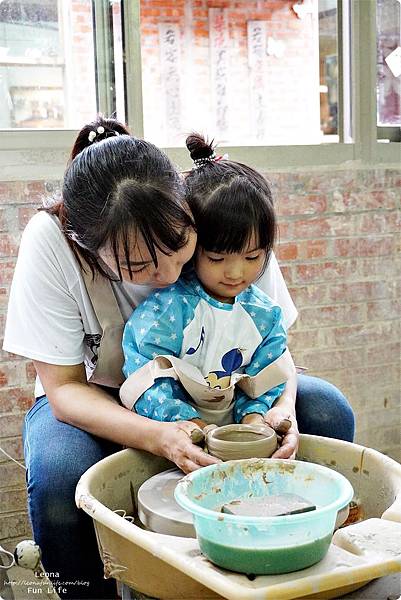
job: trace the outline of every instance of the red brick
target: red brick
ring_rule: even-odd
[[[23,449],[22,438],[21,436],[13,437],[2,439],[1,444],[2,449],[10,456],[15,459],[20,461],[24,459]],[[0,463],[5,462],[10,460],[7,456],[0,451]],[[0,503],[1,510],[3,508],[1,501]]]
[[[0,309],[6,309],[8,304],[8,288],[2,287],[0,287]]]
[[[7,437],[20,436],[22,431],[24,416],[23,414],[0,414],[0,438]],[[5,480],[0,477],[0,482]]]
[[[153,8],[145,8],[141,9],[141,17],[145,19],[148,17],[156,17],[160,16],[161,13],[159,9]]]
[[[394,249],[393,244],[394,240],[393,236],[387,236],[385,237],[355,238],[339,239],[334,241],[333,254],[335,256],[349,257],[362,256],[368,256],[387,255],[392,253]]]
[[[6,207],[4,208],[0,208],[0,232],[10,232],[15,229],[16,215],[14,207]]]
[[[383,367],[372,365],[368,367],[356,368],[350,369],[346,367],[335,374],[334,373],[329,377],[322,369],[321,376],[333,380],[337,385],[342,386],[347,390],[356,390],[358,394],[358,402],[359,406],[365,406],[370,407],[370,397],[375,397],[382,393],[388,395],[388,388],[383,389]],[[386,370],[386,379],[395,386],[399,380],[399,370],[398,365],[390,364]],[[369,396],[365,397],[361,394],[361,387],[369,387]],[[379,390],[377,389],[378,383],[381,386]],[[399,384],[397,390],[399,397]]]
[[[285,281],[287,284],[291,284],[293,281],[292,268],[289,266],[284,265],[280,264],[280,269]]]
[[[0,182],[0,204],[15,204],[21,202],[27,202],[22,193],[23,187],[22,182]]]
[[[296,306],[307,306],[326,303],[327,293],[327,284],[321,285],[296,286],[292,286],[294,287],[288,286],[290,294]]]
[[[17,413],[26,412],[34,403],[33,385],[28,386],[24,386],[6,389],[0,389],[0,413]]]
[[[297,244],[293,243],[281,243],[276,249],[277,256],[278,260],[292,260],[298,258],[298,248]]]
[[[312,240],[302,244],[302,256],[306,258],[315,258],[326,257],[328,253],[327,248],[327,241],[323,240]]]
[[[37,213],[37,209],[34,207],[29,206],[25,206],[18,209],[18,220],[20,229],[24,229],[26,226],[29,220]]]
[[[29,521],[28,516],[26,512],[17,513],[7,514],[0,515],[0,530],[5,538],[22,536],[23,535],[29,535],[30,529]],[[16,465],[14,466],[24,473],[22,469]],[[21,480],[21,475],[19,474],[18,480]],[[37,588],[41,590],[42,592],[41,588]]]
[[[333,196],[332,206],[332,210],[336,211],[369,210],[376,210],[383,209],[387,210],[395,208],[396,200],[396,194],[391,191],[367,191],[365,190],[360,192],[352,192],[346,191],[342,193],[338,192],[336,196]]]
[[[313,371],[318,371],[323,369],[327,371],[340,369],[346,366],[349,367],[360,367],[367,363],[364,352],[358,349],[344,349],[342,350],[332,350],[328,352],[324,352],[322,350],[303,353],[304,366]]]
[[[6,489],[0,490],[0,504],[3,513],[10,512],[18,511],[22,511],[26,510],[27,502],[27,498],[26,491],[25,487],[18,489]]]
[[[0,364],[0,386],[6,386],[11,387],[23,384],[25,383],[25,374],[23,374],[21,370],[22,366],[20,361],[16,362],[4,362]]]
[[[290,229],[291,225],[290,223],[282,222],[282,221],[278,223],[277,238],[277,242],[280,243],[281,241],[285,241],[289,239],[290,239]]]
[[[391,293],[388,282],[381,281],[377,282],[355,282],[335,284],[329,287],[329,299],[333,302],[338,303],[355,302],[388,297],[388,294]]]
[[[288,345],[291,350],[291,352],[295,352],[299,349],[300,350],[313,348],[317,348],[319,345],[319,330],[298,331],[291,328],[288,334]]]
[[[19,236],[13,233],[11,234],[3,234],[0,238],[0,257],[4,257],[15,256],[18,254]]]
[[[390,320],[392,319],[397,320],[397,326],[399,322],[400,311],[401,307],[400,300],[399,298],[392,300],[382,300],[375,302],[369,302],[367,305],[367,321],[376,320]]]
[[[34,366],[33,362],[29,361],[26,365],[26,381],[29,382],[35,382],[36,378],[36,370]]]
[[[334,241],[333,252],[333,256],[349,257],[354,256],[358,256],[359,239],[352,238],[350,239],[340,239]]]
[[[360,239],[359,250],[359,256],[379,256],[388,255],[394,253],[395,249],[395,240],[394,236],[390,235],[390,236],[364,238]]]
[[[45,185],[45,181],[31,181],[24,184],[23,194],[26,196],[25,202],[29,202],[42,203],[43,197],[47,195]]]
[[[0,263],[0,285],[7,285],[11,283],[15,267],[15,260],[6,260],[1,262]]]
[[[377,344],[381,344],[383,339],[390,341],[396,340],[398,335],[391,321],[389,322],[383,322],[363,323],[356,325],[338,326],[320,329],[324,343],[327,348],[334,348],[362,346],[365,348],[374,345],[377,349]]]
[[[335,280],[342,280],[350,275],[354,276],[356,268],[356,261],[328,261],[315,264],[302,264],[294,266],[295,272],[295,276],[294,281],[300,283],[319,282]]]
[[[392,344],[388,343],[387,339],[385,344],[380,344],[380,346],[375,345],[375,346],[367,349],[367,364],[377,365],[380,364],[387,365],[393,363],[399,364],[401,352],[401,346],[399,341]]]
[[[327,206],[326,197],[319,195],[301,195],[291,194],[287,196],[278,194],[276,197],[277,210],[279,215],[299,215],[310,214],[312,215],[318,213],[325,212]]]
[[[307,220],[298,220],[293,223],[293,235],[295,239],[310,238],[320,238],[331,234],[330,225],[329,219],[314,219],[312,218]]]
[[[366,318],[366,308],[364,304],[347,304],[344,305],[316,307],[306,308],[298,307],[299,313],[299,321],[302,329],[340,323],[351,324],[364,322]]]
[[[367,214],[360,215],[359,230],[362,233],[385,233],[387,229],[387,215],[383,213],[365,213]]]
[[[388,279],[389,282],[393,281],[399,271],[393,256],[387,255],[377,257],[373,256],[365,258],[358,259],[358,273],[363,277],[373,278],[375,277],[380,280],[384,278]]]

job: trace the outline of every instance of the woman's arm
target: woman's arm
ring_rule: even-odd
[[[215,458],[205,453],[191,442],[189,435],[194,426],[192,422],[163,423],[154,421],[131,412],[117,404],[114,399],[98,386],[87,383],[83,364],[68,366],[52,365],[34,360],[35,367],[45,391],[55,417],[60,420],[97,436],[129,447],[141,449],[169,459],[185,472],[190,472],[200,467],[219,462]]]

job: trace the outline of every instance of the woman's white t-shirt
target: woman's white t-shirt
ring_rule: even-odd
[[[95,365],[97,347],[100,341],[101,329],[83,280],[79,265],[60,228],[58,219],[45,212],[40,212],[32,218],[23,232],[17,262],[11,287],[3,348],[7,351],[32,359],[55,365],[73,365],[84,362],[89,377]],[[267,269],[256,284],[282,307],[286,327],[291,327],[297,316],[297,312],[288,291],[275,257],[273,254]],[[111,282],[125,322],[137,305],[145,299],[152,287],[123,282]],[[36,398],[44,393],[38,378],[34,389]]]

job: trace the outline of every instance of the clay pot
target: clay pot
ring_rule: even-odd
[[[251,458],[266,458],[271,456],[277,447],[277,436],[274,430],[266,425],[257,425],[232,424],[224,426],[217,427],[208,431],[206,435],[206,441],[208,452],[214,456],[224,461]]]

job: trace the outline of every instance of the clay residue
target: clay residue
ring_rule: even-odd
[[[131,471],[132,470],[128,469],[124,471],[116,474],[115,476],[114,474],[114,480],[118,480],[127,476]]]
[[[92,496],[88,495],[81,495],[78,501],[79,507],[83,509],[84,510],[86,510],[92,514],[96,513],[95,512],[94,503],[95,505],[94,499]]]
[[[266,473],[263,473],[262,478],[262,479],[266,485],[270,484],[272,482],[268,481]]]

